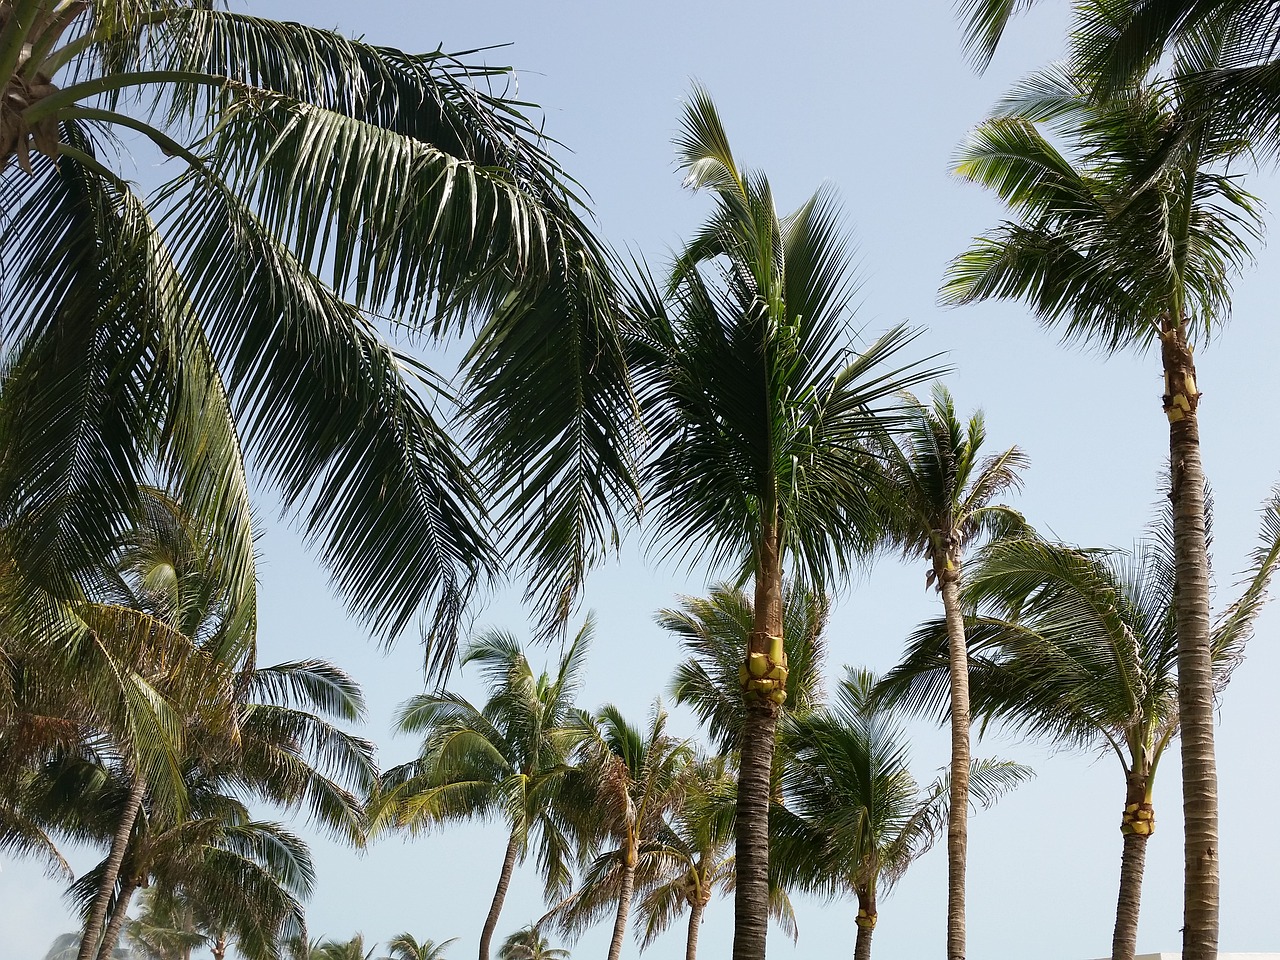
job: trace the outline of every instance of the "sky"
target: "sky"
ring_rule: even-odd
[[[941,309],[935,299],[946,262],[1002,215],[994,199],[948,175],[954,149],[1009,84],[1061,54],[1066,5],[1049,3],[1017,22],[985,76],[966,65],[949,2],[888,3],[743,2],[545,3],[261,2],[232,4],[262,16],[300,20],[412,51],[507,45],[474,56],[518,68],[519,96],[542,105],[547,132],[569,148],[563,162],[589,191],[602,236],[660,266],[707,212],[708,202],[681,189],[671,144],[684,98],[696,80],[711,90],[741,164],[766,170],[784,210],[827,181],[837,189],[859,248],[862,285],[855,324],[871,336],[902,320],[922,329],[919,356],[943,351],[958,408],[985,410],[991,450],[1019,444],[1032,461],[1016,506],[1043,532],[1081,545],[1129,547],[1148,522],[1167,445],[1158,356],[1105,355],[1061,344],[1015,303]],[[1057,751],[1038,743],[991,735],[974,752],[1033,765],[1037,779],[970,821],[968,955],[983,960],[1081,960],[1108,954],[1118,880],[1123,777],[1113,757]],[[308,912],[312,936],[346,938],[361,930],[370,946],[403,931],[437,940],[458,937],[449,957],[472,955],[497,876],[505,838],[500,824],[476,824],[414,839],[387,837],[359,855],[313,835],[320,882]],[[1228,600],[1256,536],[1258,508],[1280,476],[1274,403],[1267,392],[1280,346],[1275,317],[1276,251],[1263,248],[1236,287],[1233,321],[1198,357],[1204,461],[1216,498],[1214,561],[1219,609]],[[1269,609],[1221,702],[1218,746],[1221,804],[1222,950],[1271,951],[1280,947],[1274,891],[1280,888],[1280,833],[1267,828],[1280,783],[1271,680],[1280,675],[1280,613]],[[389,732],[395,705],[421,689],[421,648],[411,632],[384,654],[333,597],[323,573],[286,522],[275,522],[272,492],[260,486],[257,501],[268,522],[261,543],[261,655],[263,663],[315,655],[333,659],[365,685],[371,716],[360,732],[378,741],[384,765],[408,759],[416,745]],[[592,609],[599,620],[582,705],[613,702],[639,721],[665,688],[680,651],[653,623],[654,612],[704,590],[726,571],[675,568],[645,555],[643,536],[631,534],[618,556],[593,574],[576,619]],[[846,662],[882,671],[894,664],[911,629],[941,611],[921,566],[887,558],[838,594],[828,634],[832,678]],[[1155,799],[1158,829],[1149,846],[1138,952],[1174,951],[1180,947],[1182,862],[1178,762],[1170,755],[1160,771]],[[874,952],[880,960],[942,955],[945,941],[945,857],[940,847],[919,860],[881,905]],[[38,960],[56,935],[74,927],[57,884],[30,864],[0,859],[0,960]],[[799,943],[772,932],[769,955],[782,958],[852,954],[856,904],[798,900]],[[518,872],[499,929],[500,937],[542,914],[540,887],[531,869]],[[947,737],[922,721],[911,726],[916,779],[928,781],[947,760]],[[476,614],[477,625],[528,631],[518,588],[494,594]],[[732,939],[730,901],[710,906],[700,945],[704,956],[724,956]],[[608,931],[602,925],[573,946],[575,959],[605,953]],[[1247,180],[1263,200],[1280,204],[1280,180],[1267,170]],[[646,952],[655,960],[684,956],[678,929]],[[690,716],[675,710],[671,725],[683,736],[697,734]],[[461,675],[453,686],[466,696],[483,695],[473,678]]]

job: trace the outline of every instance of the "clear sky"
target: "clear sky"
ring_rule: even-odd
[[[681,191],[670,146],[683,98],[695,78],[714,94],[740,162],[766,169],[783,206],[795,205],[824,180],[838,187],[860,247],[863,293],[857,319],[871,335],[904,318],[927,329],[920,353],[946,351],[960,410],[985,409],[992,449],[1020,443],[1033,461],[1019,506],[1040,530],[1089,546],[1129,546],[1148,520],[1167,443],[1157,356],[1112,358],[1061,346],[1014,304],[942,310],[934,302],[945,262],[1001,216],[995,201],[947,175],[951,152],[1006,86],[1061,51],[1065,4],[1051,3],[1017,24],[985,77],[976,77],[961,58],[957,25],[945,0],[890,3],[644,2],[432,3],[263,2],[246,4],[262,16],[296,19],[414,51],[512,44],[483,56],[519,67],[520,96],[544,105],[547,132],[573,149],[565,162],[591,193],[603,235],[659,264],[707,211],[706,201]],[[1118,878],[1123,781],[1115,758],[1054,752],[1038,744],[988,737],[974,752],[1017,759],[1035,766],[1039,778],[972,822],[969,852],[969,955],[977,960],[1076,960],[1108,954]],[[412,841],[385,839],[360,856],[317,839],[319,887],[308,914],[312,935],[346,938],[358,930],[380,944],[402,930],[437,940],[460,937],[449,956],[471,957],[498,872],[504,840],[502,828],[474,826]],[[1280,340],[1275,324],[1275,253],[1263,250],[1237,287],[1234,323],[1199,356],[1205,465],[1216,496],[1215,561],[1219,598],[1226,599],[1255,537],[1257,508],[1280,475],[1272,384]],[[1280,946],[1274,894],[1280,887],[1280,834],[1269,826],[1280,781],[1273,727],[1273,678],[1280,676],[1280,613],[1264,613],[1249,653],[1222,700],[1219,750],[1222,814],[1222,950],[1259,952]],[[262,541],[262,656],[265,662],[318,654],[355,673],[372,701],[366,734],[379,741],[386,764],[406,759],[415,745],[388,733],[394,706],[420,688],[417,637],[407,636],[385,657],[344,613],[288,525],[271,523]],[[634,535],[618,559],[592,577],[584,602],[600,618],[583,705],[616,702],[638,720],[663,690],[679,653],[651,619],[680,594],[698,594],[722,572],[648,565]],[[829,633],[832,677],[845,662],[887,669],[915,624],[941,611],[920,567],[885,560],[838,598]],[[1155,793],[1158,828],[1149,848],[1139,952],[1177,950],[1180,942],[1182,864],[1178,762],[1167,758]],[[882,960],[942,955],[945,938],[945,858],[939,848],[920,860],[881,906],[874,953]],[[38,960],[55,935],[73,927],[54,882],[28,864],[4,861],[0,873],[0,960]],[[769,945],[773,957],[851,955],[855,905],[799,901],[799,947],[775,933]],[[535,877],[519,872],[499,930],[501,936],[543,912]],[[946,760],[946,737],[922,723],[914,728],[916,778],[927,781]],[[700,948],[706,957],[728,954],[732,907],[725,901],[710,906]],[[478,613],[480,624],[523,630],[524,614],[514,596],[499,595]],[[575,958],[604,954],[608,932],[601,927],[578,942]],[[678,929],[648,951],[657,960],[683,956]],[[1280,184],[1272,175],[1251,177],[1254,191],[1275,204]],[[691,719],[677,713],[674,728],[692,736]],[[456,688],[474,697],[480,690],[464,675]]]

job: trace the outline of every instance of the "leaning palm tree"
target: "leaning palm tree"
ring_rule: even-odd
[[[963,960],[965,953],[965,875],[967,854],[968,776],[970,765],[970,714],[964,621],[959,598],[965,553],[979,538],[1004,535],[1023,526],[1021,516],[998,500],[1021,484],[1019,472],[1026,464],[1025,454],[1016,446],[986,457],[979,456],[986,435],[982,413],[975,413],[966,424],[958,416],[947,388],[937,383],[930,406],[913,403],[909,429],[897,440],[887,437],[880,447],[883,467],[878,486],[887,540],[909,558],[927,562],[926,585],[935,585],[941,597],[948,628],[950,659],[951,792],[947,836],[948,866],[947,955],[952,960]]]
[[[711,194],[714,211],[677,259],[664,292],[646,279],[638,285],[634,304],[633,371],[653,447],[643,479],[650,503],[655,545],[667,555],[729,567],[754,584],[754,616],[741,687],[745,705],[736,833],[735,960],[759,960],[764,956],[768,910],[768,808],[778,708],[785,701],[787,677],[781,604],[784,573],[817,588],[838,579],[876,540],[866,495],[869,460],[862,447],[899,390],[932,373],[892,364],[911,337],[898,327],[858,353],[851,344],[852,251],[840,227],[836,199],[823,188],[790,215],[779,215],[766,177],[739,167],[708,93],[696,88],[685,111],[676,150],[689,187]]]
[[[479,960],[487,960],[514,869],[536,845],[548,899],[556,899],[568,892],[571,881],[572,837],[559,796],[573,748],[583,734],[574,721],[574,699],[580,683],[594,625],[590,617],[564,651],[554,675],[536,675],[518,641],[508,633],[491,630],[474,639],[461,658],[462,666],[478,664],[489,688],[489,699],[481,708],[452,693],[418,695],[401,706],[397,722],[399,730],[424,736],[418,759],[387,771],[370,811],[375,830],[396,826],[415,832],[460,819],[501,817],[507,823],[508,839],[495,893],[480,937]]]
[[[788,883],[806,891],[836,897],[852,895],[857,900],[855,960],[869,960],[879,902],[918,857],[924,854],[947,828],[950,774],[940,776],[922,790],[908,770],[908,745],[896,711],[873,696],[874,677],[867,671],[848,668],[831,706],[788,719],[783,737],[790,758],[784,780],[786,802],[774,823],[779,870]],[[986,807],[1032,774],[1028,768],[1005,761],[972,761],[966,802]]]
[[[551,947],[549,941],[542,936],[537,925],[531,924],[511,934],[505,939],[497,954],[499,960],[569,960],[570,954],[567,949]]]
[[[573,936],[612,913],[615,918],[607,960],[619,960],[635,891],[643,888],[673,855],[669,845],[667,817],[684,798],[690,786],[694,753],[689,743],[674,738],[666,732],[667,715],[660,702],[655,704],[644,731],[630,724],[616,707],[608,704],[593,715],[579,712],[578,718],[585,734],[579,748],[579,763],[567,783],[567,791],[580,815],[577,826],[586,841],[588,863],[579,888],[551,909],[538,923],[548,923]]]
[[[443,960],[446,948],[458,939],[454,938],[438,943],[429,939],[419,941],[407,932],[398,935],[390,940],[387,945],[388,955],[380,960]]]
[[[1230,308],[1230,279],[1250,258],[1248,243],[1261,232],[1254,200],[1223,167],[1242,147],[1238,131],[1207,116],[1190,137],[1173,139],[1188,81],[1219,65],[1222,44],[1208,41],[1183,47],[1166,82],[1129,85],[1104,102],[1089,97],[1082,79],[1057,69],[1023,83],[1004,103],[999,115],[978,127],[960,153],[959,174],[996,192],[1014,215],[951,263],[941,297],[948,303],[968,303],[993,298],[1026,300],[1042,323],[1060,330],[1066,339],[1086,342],[1110,351],[1159,349],[1165,386],[1162,404],[1168,427],[1176,557],[1178,656],[1185,833],[1184,955],[1190,960],[1211,960],[1216,950],[1218,922],[1217,799],[1204,482],[1197,413],[1200,400],[1192,348],[1224,320]],[[1037,127],[1043,121],[1068,147],[1065,155]]]
[[[994,544],[971,574],[965,598],[979,611],[971,626],[975,713],[1055,743],[1115,754],[1124,774],[1123,845],[1112,960],[1134,960],[1146,848],[1155,826],[1152,798],[1158,764],[1179,733],[1174,551],[1171,516],[1164,514],[1150,540],[1129,553],[1080,549],[1028,538]],[[1221,690],[1240,660],[1280,558],[1280,494],[1274,495],[1264,511],[1261,536],[1241,596],[1217,617],[1211,632],[1215,688]],[[902,663],[885,678],[884,687],[916,707],[940,706],[945,682],[937,626],[920,631]]]
[[[157,463],[184,504],[224,532],[226,555],[245,590],[252,585],[253,550],[243,453],[272,483],[313,542],[351,608],[388,638],[429,607],[442,640],[451,636],[473,584],[496,568],[482,497],[497,504],[514,553],[533,564],[544,608],[555,613],[574,596],[584,566],[607,540],[618,499],[631,499],[624,429],[633,412],[615,328],[609,256],[585,224],[578,189],[559,166],[527,105],[492,90],[509,73],[437,51],[414,55],[309,27],[225,11],[204,0],[17,0],[0,4],[0,288],[5,308],[0,514],[26,513],[39,522],[22,557],[40,576],[74,580],[79,558],[103,554],[129,521],[141,480]],[[480,457],[462,453],[434,412],[453,408],[441,379],[387,343],[369,314],[394,317],[436,340],[476,331],[456,396],[476,415],[469,437]],[[155,150],[163,183],[147,195],[128,182],[121,132]]]

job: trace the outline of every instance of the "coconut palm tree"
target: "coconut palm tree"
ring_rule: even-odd
[[[678,257],[664,292],[645,278],[635,292],[632,367],[652,446],[644,475],[655,546],[669,556],[729,567],[754,583],[754,616],[742,685],[747,721],[743,729],[736,836],[735,960],[759,960],[764,956],[768,909],[768,809],[778,707],[785,701],[786,675],[781,599],[785,572],[816,588],[838,579],[876,540],[866,498],[869,463],[862,447],[899,389],[931,374],[916,367],[894,368],[894,358],[912,338],[899,327],[858,353],[851,345],[852,251],[840,227],[835,197],[821,189],[790,215],[779,215],[766,177],[739,167],[709,94],[696,88],[686,108],[676,149],[687,187],[710,193],[714,211]]]
[[[1183,80],[1214,68],[1222,46],[1206,42],[1184,48],[1167,83],[1131,85],[1104,103],[1088,97],[1081,80],[1059,69],[1039,75],[1016,89],[996,117],[978,127],[962,150],[958,173],[996,192],[1014,215],[951,263],[941,297],[947,303],[968,303],[991,298],[1026,300],[1040,321],[1073,339],[1110,350],[1159,348],[1165,383],[1163,406],[1169,433],[1177,575],[1177,617],[1186,865],[1184,951],[1187,960],[1210,960],[1216,951],[1218,900],[1216,767],[1213,740],[1213,684],[1203,473],[1197,412],[1200,399],[1192,347],[1225,319],[1230,307],[1230,279],[1250,257],[1248,243],[1259,235],[1260,225],[1253,198],[1221,167],[1241,148],[1238,132],[1207,120],[1192,137],[1170,141],[1169,133],[1178,123]],[[1064,155],[1037,128],[1043,120],[1069,148]]]
[[[196,905],[184,896],[165,896],[154,886],[143,891],[139,897],[139,914],[127,921],[124,928],[124,939],[130,952],[149,960],[190,960],[193,951],[209,942],[207,936],[197,930]]]
[[[1016,446],[986,457],[979,455],[985,439],[985,424],[980,411],[963,423],[946,388],[936,384],[930,405],[912,403],[909,428],[898,440],[887,436],[880,446],[882,473],[878,487],[887,542],[899,548],[906,558],[924,560],[929,566],[925,584],[935,586],[940,594],[948,627],[950,658],[951,791],[947,837],[948,867],[947,948],[949,960],[963,960],[965,953],[965,876],[967,853],[968,777],[971,762],[968,675],[964,621],[959,599],[966,550],[982,537],[998,537],[1025,525],[1020,515],[998,500],[1021,484],[1019,471],[1027,465],[1024,453]]]
[[[589,617],[562,655],[555,674],[535,674],[519,642],[511,634],[493,629],[473,639],[461,658],[462,667],[477,664],[489,688],[489,698],[481,708],[450,692],[419,695],[400,706],[397,729],[423,736],[419,758],[386,772],[370,811],[374,830],[399,827],[416,833],[455,820],[501,816],[507,823],[508,839],[498,882],[480,938],[479,959],[487,959],[514,868],[536,847],[548,899],[559,899],[571,885],[572,834],[559,796],[574,747],[583,734],[574,720],[574,699],[580,684],[593,629],[593,620]]]
[[[995,543],[971,572],[965,599],[979,611],[971,626],[975,713],[1063,745],[1115,754],[1124,772],[1125,788],[1121,831],[1124,837],[1112,960],[1134,960],[1146,847],[1156,825],[1152,799],[1157,766],[1179,732],[1174,548],[1171,516],[1165,512],[1148,541],[1131,552],[1088,550],[1028,538]],[[1240,597],[1217,616],[1211,633],[1215,688],[1221,691],[1239,661],[1280,558],[1280,501],[1275,494],[1264,510],[1260,541]],[[885,678],[884,687],[916,707],[940,706],[945,678],[936,624],[919,632],[902,663]]]
[[[694,752],[689,742],[677,740],[666,732],[667,715],[659,702],[654,705],[645,731],[631,725],[614,705],[605,705],[595,714],[577,713],[585,735],[580,745],[577,768],[567,780],[567,791],[581,815],[577,825],[585,840],[587,865],[579,888],[551,909],[538,923],[550,923],[567,934],[576,934],[612,913],[615,917],[607,960],[619,960],[634,893],[647,885],[649,877],[660,871],[662,861],[671,858],[667,817],[687,795],[693,770]]]
[[[373,956],[376,951],[376,945],[370,947],[366,950],[363,934],[357,932],[350,940],[344,941],[332,939],[312,944],[308,953],[308,960],[372,960]]]
[[[674,703],[691,707],[722,757],[739,750],[748,712],[741,691],[743,665],[754,623],[753,599],[743,590],[726,583],[713,584],[706,598],[680,597],[680,609],[663,609],[656,616],[657,624],[677,637],[688,656],[678,664],[669,688]],[[783,711],[803,713],[816,707],[821,699],[826,646],[824,635],[830,605],[825,597],[793,584],[784,583],[782,598],[783,647],[788,666]]]
[[[438,943],[429,939],[418,941],[408,933],[401,933],[389,941],[386,948],[389,954],[380,960],[443,960],[446,948],[458,939],[454,938]]]
[[[531,924],[511,934],[506,938],[498,951],[498,960],[569,960],[570,954],[567,949],[551,947],[549,941],[542,936],[536,924]]]
[[[857,901],[855,960],[869,960],[879,903],[915,859],[924,854],[947,829],[947,806],[950,798],[949,771],[922,789],[909,773],[908,744],[899,720],[900,712],[873,697],[874,677],[868,671],[848,668],[831,706],[787,718],[782,739],[790,757],[783,783],[787,801],[775,817],[775,846],[779,870],[789,885],[831,897],[854,896]],[[971,763],[967,801],[986,808],[1032,773],[1027,767],[1005,761],[980,760]]]
[[[140,481],[157,464],[187,508],[223,531],[225,557],[245,590],[252,584],[253,552],[243,452],[269,480],[319,551],[343,597],[381,635],[391,637],[426,605],[442,639],[450,637],[472,585],[498,566],[478,488],[484,485],[516,555],[531,562],[546,610],[569,602],[590,559],[607,541],[618,498],[630,499],[624,424],[633,415],[614,319],[609,257],[584,224],[577,188],[551,156],[536,116],[491,86],[510,74],[437,51],[417,55],[346,38],[333,32],[221,10],[203,0],[15,0],[0,4],[0,270],[4,302],[4,461],[0,475],[0,512],[26,512],[39,523],[21,555],[36,579],[73,580],[80,557],[103,555],[129,522]],[[373,316],[393,316],[430,339],[453,337],[476,325],[457,399],[476,414],[468,439],[479,457],[461,452],[432,411],[454,408],[438,377],[386,343]],[[154,147],[165,182],[147,195],[125,179],[120,132]]]

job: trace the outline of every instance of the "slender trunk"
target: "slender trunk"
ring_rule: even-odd
[[[109,960],[118,942],[132,897],[138,886],[138,882],[132,878],[122,883],[97,956],[98,960]]]
[[[1197,419],[1198,398],[1193,357],[1182,325],[1168,324],[1162,335],[1162,359],[1166,381],[1164,405],[1170,424],[1170,474],[1174,524],[1175,576],[1175,610],[1178,645],[1178,670],[1185,835],[1185,862],[1183,960],[1216,960],[1219,920],[1218,811],[1213,709],[1214,691],[1209,635],[1209,585],[1205,522],[1204,483]]]
[[[690,902],[690,913],[686,946],[685,960],[696,960],[697,945],[700,926],[705,909],[706,903],[700,895]]]
[[[782,643],[781,562],[777,524],[765,524],[757,559],[754,618],[744,679],[745,717],[741,738],[740,763],[735,823],[736,865],[735,920],[732,960],[765,960],[769,901],[769,808],[772,791],[772,771],[777,725],[777,713],[785,695],[786,661]]]
[[[482,930],[479,948],[479,960],[489,960],[490,950],[493,937],[518,856],[520,844],[517,832],[513,829],[506,849],[502,869],[489,912]]]
[[[1126,803],[1122,821],[1123,847],[1116,920],[1113,938],[1112,960],[1135,960],[1136,943],[1147,842],[1155,824],[1152,807],[1147,796],[1148,778],[1141,774],[1131,774],[1126,792]]]
[[[970,746],[970,722],[969,679],[965,630],[959,595],[960,565],[958,559],[953,558],[937,570],[941,590],[948,635],[951,705],[951,769],[947,843],[948,863],[947,960],[964,960],[966,952],[965,880],[967,857],[967,823],[969,798]]]
[[[854,960],[870,960],[871,954],[873,932],[877,921],[877,910],[874,892],[866,891],[858,891],[859,910],[856,920],[857,930]]]
[[[227,938],[225,932],[220,932],[211,949],[213,960],[224,960],[227,949]]]
[[[608,954],[608,960],[619,960],[622,948],[633,890],[636,866],[634,852],[631,852],[624,867],[621,889],[619,895],[614,927]]]
[[[96,956],[101,936],[101,929],[105,920],[112,893],[115,887],[135,822],[140,811],[145,793],[145,780],[136,772],[132,772],[133,780],[123,813],[112,840],[110,851],[84,927],[77,960],[89,960]]]

